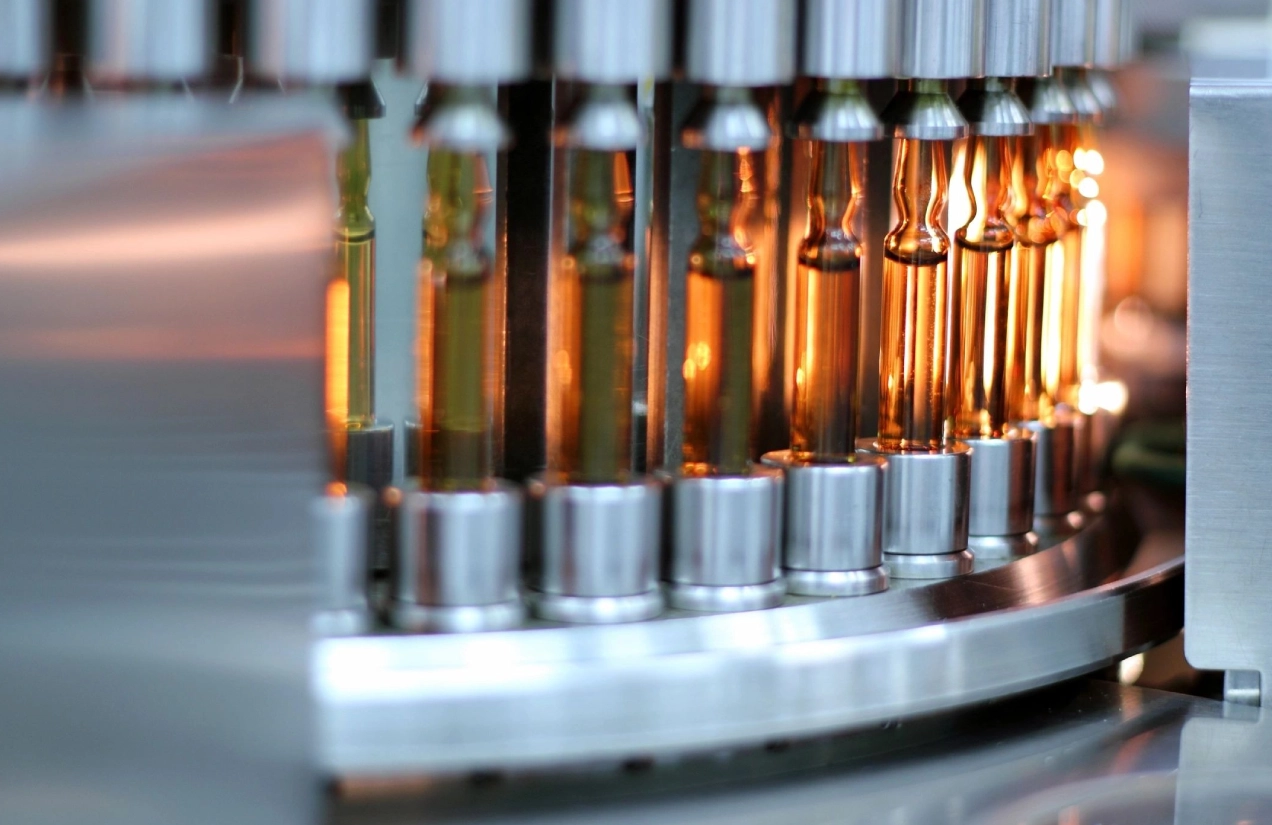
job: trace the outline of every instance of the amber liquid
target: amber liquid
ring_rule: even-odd
[[[797,302],[796,331],[797,361],[792,422],[792,451],[798,459],[819,461],[853,455],[859,414],[857,388],[858,330],[861,294],[860,259],[854,255],[839,262],[835,269],[815,267],[801,255],[797,276]]]
[[[944,443],[945,407],[944,379],[945,375],[947,269],[945,256],[932,254],[905,261],[886,251],[884,258],[882,305],[884,309],[880,333],[881,349],[881,378],[878,447],[895,451],[940,449]]]
[[[1003,435],[1010,421],[1007,386],[1021,381],[1025,345],[1024,330],[1013,313],[1012,271],[1009,262],[1011,246],[976,244],[959,239],[955,242],[959,260],[962,298],[959,352],[951,354],[959,361],[958,385],[950,388],[954,410],[954,436],[996,438]]]
[[[478,489],[493,476],[493,430],[496,371],[495,298],[490,258],[479,242],[481,212],[488,193],[483,159],[479,154],[432,150],[429,159],[429,200],[425,218],[424,257],[420,267],[418,407],[422,429],[420,464],[426,485],[439,489]]]
[[[1041,420],[1051,414],[1052,402],[1043,380],[1043,354],[1045,339],[1045,308],[1047,297],[1047,261],[1052,244],[1041,245],[1018,243],[1012,250],[1010,261],[1013,290],[1018,296],[1016,304],[1016,324],[1021,328],[1024,341],[1024,355],[1021,374],[1012,377],[1008,393],[1008,414],[1011,421]]]
[[[632,318],[634,295],[634,256],[627,245],[632,193],[626,153],[578,150],[571,159],[570,248],[556,279],[552,298],[555,328],[553,362],[549,368],[557,413],[556,432],[549,433],[549,469],[579,483],[605,483],[622,481],[631,473],[632,365]]]

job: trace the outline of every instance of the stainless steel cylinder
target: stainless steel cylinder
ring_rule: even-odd
[[[882,502],[887,463],[880,455],[859,454],[852,462],[816,464],[795,460],[787,450],[765,454],[764,464],[781,469],[785,474],[784,539],[783,570],[789,593],[813,596],[859,596],[886,590],[889,578],[882,564]]]
[[[555,12],[555,72],[562,78],[591,83],[632,84],[648,78],[663,78],[670,72],[672,33],[672,22],[669,0],[558,0]]]
[[[1029,77],[1049,74],[1051,70],[1050,53],[1050,28],[1051,0],[984,0],[985,36],[977,74],[989,77]]]
[[[754,87],[786,84],[793,79],[795,71],[795,4],[789,0],[689,0],[686,36],[686,76],[688,80],[705,85]]]
[[[1033,525],[1034,464],[1032,431],[1012,431],[1002,438],[980,438],[963,440],[970,448],[969,547],[977,558],[1001,558],[1027,555],[1037,549],[1036,539],[1030,535]]]
[[[95,80],[109,82],[196,79],[204,75],[209,68],[212,40],[211,9],[207,0],[92,0],[89,4],[88,67]]]
[[[665,499],[665,517],[668,521],[667,599],[671,606],[692,611],[727,612],[763,609],[780,605],[786,586],[779,574],[782,527],[782,472],[773,468],[757,467],[747,476],[671,477]]]
[[[1123,50],[1124,46],[1123,26],[1129,26],[1129,3],[1124,0],[1095,0],[1094,23],[1093,66],[1099,69],[1116,69],[1124,60]]]
[[[662,536],[661,521],[662,485],[650,478],[623,484],[576,485],[552,482],[537,476],[527,483],[530,603],[536,615],[552,621],[576,623],[611,623],[647,620],[662,612],[663,600],[658,581],[658,567]]]
[[[1031,421],[1021,425],[1035,434],[1035,469],[1034,530],[1040,534],[1051,535],[1068,531],[1080,526],[1074,520],[1078,504],[1076,451],[1078,447],[1077,428],[1081,425],[1078,418],[1061,410],[1052,422]]]
[[[1019,136],[1032,134],[1033,124],[1024,105],[1011,89],[1000,79],[972,80],[957,101],[957,106],[969,125],[969,131],[973,134],[992,136]]]
[[[394,451],[394,427],[392,423],[377,422],[371,427],[346,433],[346,478],[351,483],[364,486],[376,494],[371,510],[371,541],[367,560],[373,581],[386,579],[392,562],[393,532],[392,514],[379,493],[392,484]]]
[[[948,141],[966,137],[969,132],[969,126],[958,107],[944,90],[937,91],[919,88],[919,84],[911,83],[907,87],[899,89],[885,108],[880,119],[891,128],[893,137],[937,141]]]
[[[39,73],[48,65],[50,45],[49,11],[52,4],[44,0],[0,0],[0,77],[22,78]]]
[[[423,79],[451,85],[482,85],[514,82],[528,76],[531,70],[531,25],[529,0],[411,0],[409,19],[407,52],[411,71]]]
[[[1053,0],[1051,27],[1051,64],[1057,67],[1088,67],[1093,64],[1095,52],[1095,24],[1096,0]]]
[[[818,87],[807,94],[792,118],[792,132],[794,136],[802,139],[832,142],[859,142],[875,140],[883,136],[883,128],[881,122],[868,101],[860,94],[831,94]]]
[[[374,7],[370,0],[255,0],[251,3],[250,48],[252,67],[256,73],[272,78],[303,83],[321,84],[355,80],[370,75],[374,52]]]
[[[312,541],[316,552],[318,576],[317,587],[318,601],[312,621],[313,632],[324,636],[355,635],[366,631],[370,625],[370,614],[366,592],[366,556],[369,536],[372,495],[354,486],[344,495],[325,495],[315,500],[311,508]]]
[[[899,64],[899,9],[895,0],[807,0],[804,9],[802,55],[799,69],[804,76],[837,79],[862,79],[890,77],[896,75]]]
[[[1099,99],[1097,92],[1091,83],[1089,73],[1082,70],[1067,69],[1061,71],[1059,78],[1073,106],[1076,120],[1081,121],[1098,121],[1104,116],[1104,110]]]
[[[900,52],[899,77],[919,79],[949,79],[970,77],[978,73],[977,55],[981,53],[984,34],[981,0],[900,0]]]
[[[465,632],[504,629],[520,624],[524,614],[518,588],[521,560],[521,493],[512,483],[497,481],[492,489],[481,491],[439,491],[409,490],[402,495],[398,515],[399,533],[392,616],[394,625],[412,631]]]
[[[893,579],[924,579],[943,578],[972,572],[973,554],[967,551],[969,532],[970,449],[966,444],[955,442],[941,452],[892,453],[877,450],[871,439],[862,439],[860,446],[885,458],[888,462],[883,510],[883,542],[884,560]]]

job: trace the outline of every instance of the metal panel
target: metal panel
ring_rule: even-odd
[[[0,363],[0,682],[0,820],[7,822],[190,823],[302,823],[316,816],[316,788],[310,768],[309,630],[314,574],[307,532],[309,505],[324,478],[322,318],[330,255],[332,143],[327,112],[272,99],[260,106],[136,103],[45,109],[20,103],[0,113]]]
[[[1272,500],[1267,492],[1272,451],[1263,432],[1272,413],[1272,343],[1268,307],[1272,289],[1268,270],[1272,249],[1267,193],[1272,189],[1272,166],[1268,162],[1268,137],[1272,132],[1272,82],[1196,81],[1191,90],[1189,185],[1189,327],[1186,538],[1187,547],[1186,656],[1197,668],[1258,671],[1266,677],[1272,670],[1272,600],[1267,596],[1272,569],[1267,537],[1272,531]]]

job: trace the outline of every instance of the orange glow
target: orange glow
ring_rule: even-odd
[[[349,319],[349,283],[340,276],[329,281],[327,292],[326,335],[326,411],[329,428],[344,428],[348,413],[349,373],[348,369]]]

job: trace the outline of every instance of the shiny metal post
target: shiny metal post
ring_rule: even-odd
[[[272,79],[318,84],[357,80],[370,75],[374,52],[374,5],[368,0],[254,0],[250,5],[250,62],[255,72]]]
[[[366,587],[366,572],[373,497],[370,491],[354,486],[346,492],[328,494],[316,499],[311,509],[312,530],[318,568],[318,602],[312,623],[315,634],[322,636],[356,635],[366,631],[371,623]]]

